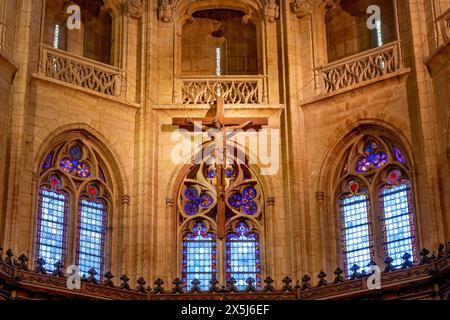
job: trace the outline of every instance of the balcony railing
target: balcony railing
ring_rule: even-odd
[[[118,68],[98,62],[79,56],[44,45],[42,45],[41,54],[40,73],[49,78],[103,94],[115,97],[125,97],[126,80],[124,72]]]
[[[450,39],[450,9],[448,9],[437,19],[440,26],[441,37],[440,38],[440,45],[447,43]]]
[[[403,67],[403,63],[401,55],[401,41],[396,41],[381,47],[372,49],[350,57],[340,60],[319,68],[316,70],[324,80],[326,94],[361,83],[372,80],[397,71]]]
[[[215,102],[218,96],[223,96],[226,104],[254,104],[267,103],[267,76],[215,76],[211,77],[205,76],[184,76],[182,77],[176,77],[174,85],[176,92],[174,96],[175,103],[192,104],[211,104]]]
[[[350,279],[344,279],[342,270],[338,268],[334,271],[334,275],[328,275],[322,271],[317,277],[319,281],[315,284],[310,276],[304,275],[301,280],[294,282],[289,276],[275,282],[271,277],[265,278],[263,286],[257,287],[252,279],[247,280],[248,286],[243,290],[239,290],[231,278],[225,286],[218,285],[217,281],[211,281],[209,290],[204,291],[200,289],[198,281],[191,289],[186,289],[178,278],[168,284],[159,278],[149,285],[142,277],[137,280],[137,286],[133,285],[127,275],[122,275],[119,282],[114,282],[112,272],[107,272],[101,280],[97,278],[95,270],[91,269],[88,276],[83,278],[79,289],[71,290],[67,287],[68,277],[61,262],[56,262],[54,272],[48,273],[45,269],[45,261],[40,259],[34,269],[25,254],[15,258],[12,250],[7,250],[4,258],[0,247],[0,298],[11,299],[13,295],[17,299],[35,299],[52,298],[130,300],[199,300],[276,300],[357,299],[448,299],[450,295],[450,251],[445,250],[445,246],[441,244],[435,253],[430,256],[430,251],[424,248],[420,253],[420,258],[415,265],[410,259],[410,256],[403,256],[404,261],[400,269],[395,269],[389,261],[384,265],[384,270],[380,275],[380,288],[375,290],[368,287],[370,273],[355,271]]]

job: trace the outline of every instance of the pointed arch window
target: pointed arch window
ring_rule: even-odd
[[[344,270],[347,274],[354,264],[360,266],[367,266],[374,256],[373,247],[372,222],[370,211],[370,204],[368,192],[359,189],[359,183],[353,180],[349,184],[349,192],[341,197],[339,205],[340,225],[341,237],[343,252],[343,260]]]
[[[87,276],[89,271],[93,268],[98,272],[103,273],[104,267],[106,241],[108,217],[107,212],[107,204],[99,196],[99,187],[95,184],[91,184],[88,188],[89,196],[82,196],[79,206],[78,224],[77,259],[77,265],[79,265],[81,274]]]
[[[356,272],[367,271],[370,265],[374,262],[381,266],[387,258],[391,258],[393,267],[400,267],[402,263],[402,256],[407,252],[414,260],[417,258],[416,249],[414,204],[412,188],[412,184],[408,177],[409,163],[400,146],[385,137],[362,136],[350,149],[347,156],[347,162],[342,173],[337,204],[339,217],[340,243],[343,267],[346,275],[350,276]]]
[[[261,238],[264,233],[263,226],[263,212],[262,208],[263,196],[259,181],[255,175],[246,164],[240,163],[235,159],[231,160],[229,165],[217,166],[217,162],[206,159],[203,163],[194,165],[186,176],[180,189],[178,205],[178,212],[181,230],[181,265],[183,286],[190,290],[196,280],[200,281],[200,288],[206,290],[212,281],[232,283],[239,289],[244,289],[250,277],[253,285],[259,287],[261,283]],[[220,174],[217,170],[222,170],[224,182],[224,197],[217,198]],[[225,217],[219,217],[217,208],[221,205],[225,206]],[[225,232],[222,239],[220,236],[219,228],[224,228]]]
[[[226,273],[227,279],[235,279],[237,288],[246,288],[248,278],[254,279],[257,284],[261,284],[261,273],[260,250],[260,246],[258,234],[251,231],[248,223],[244,221],[240,221],[236,225],[233,232],[232,232],[227,235],[226,248]]]
[[[57,261],[64,261],[67,250],[67,235],[69,204],[69,195],[63,190],[61,190],[61,182],[55,175],[51,175],[48,181],[51,185],[44,185],[39,190],[39,199],[37,223],[36,251],[38,259],[42,258],[47,261],[49,266],[46,270],[53,271],[54,265]]]
[[[111,192],[109,187],[105,182],[105,172],[100,169],[101,160],[93,145],[87,141],[75,140],[54,147],[43,160],[40,168],[38,209],[36,231],[35,260],[44,260],[46,271],[53,271],[56,263],[62,261],[63,265],[72,264],[79,266],[82,275],[86,275],[93,268],[99,280],[102,276],[105,268],[107,232],[108,228],[108,213],[111,201]]]
[[[200,281],[200,288],[203,290],[207,290],[209,286],[209,283],[213,277],[216,277],[217,268],[216,255],[216,241],[215,234],[207,230],[206,222],[199,221],[194,223],[191,231],[184,236],[182,252],[183,258],[182,275],[184,283],[192,283],[196,279]]]
[[[401,178],[402,174],[399,170],[395,169],[387,174],[386,178],[387,184],[381,188],[379,202],[381,218],[382,232],[382,244],[384,256],[388,256],[393,259],[392,264],[397,267],[402,264],[402,256],[406,253],[415,257],[415,241],[414,218],[414,210],[411,187],[409,180]]]

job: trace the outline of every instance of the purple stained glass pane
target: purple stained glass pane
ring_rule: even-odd
[[[216,170],[210,169],[207,171],[207,175],[209,179],[214,179],[217,175]]]
[[[185,194],[186,199],[193,201],[196,201],[198,197],[198,192],[195,188],[191,187],[186,189]]]
[[[250,199],[255,199],[257,195],[257,193],[256,189],[252,187],[247,187],[249,188],[245,188],[243,192],[243,197],[252,200]]]
[[[230,197],[228,202],[232,207],[237,209],[241,207],[242,203],[242,198],[239,194],[235,194]]]
[[[52,152],[48,154],[44,161],[43,166],[42,164],[42,169],[45,170],[49,169],[52,165],[54,154],[54,152]]]
[[[76,172],[78,176],[82,178],[86,178],[90,176],[90,167],[85,163],[81,163],[76,166]]]
[[[78,144],[73,146],[69,149],[69,153],[73,161],[74,160],[79,161],[81,160],[83,155],[81,146],[79,146]]]
[[[249,201],[244,205],[242,206],[243,212],[249,215],[253,215],[256,214],[257,210],[257,206],[255,202],[251,201]]]
[[[368,159],[364,157],[357,162],[357,172],[365,172],[369,171],[370,167],[370,163]]]
[[[67,173],[71,173],[74,169],[74,165],[72,161],[68,158],[65,158],[61,160],[60,166],[63,171]]]
[[[357,162],[356,167],[357,172],[362,173],[369,172],[373,168],[378,169],[384,166],[388,161],[387,155],[383,152],[376,152],[380,149],[378,145],[375,141],[371,141],[367,143],[364,149],[365,155],[364,157],[360,157]]]
[[[192,202],[187,202],[184,207],[186,214],[190,215],[194,215],[198,213],[199,211],[199,206],[196,204]]]
[[[394,153],[396,160],[402,164],[406,164],[406,159],[403,154],[398,148],[394,147],[393,146]]]
[[[214,201],[212,197],[206,194],[204,194],[200,196],[198,200],[199,205],[204,208],[209,208],[212,204]]]
[[[235,173],[233,169],[232,168],[228,168],[225,170],[225,174],[227,178],[229,178],[233,177]]]
[[[373,160],[372,162],[374,167],[378,169],[385,165],[387,163],[388,159],[387,155],[384,153],[379,153],[375,155]]]

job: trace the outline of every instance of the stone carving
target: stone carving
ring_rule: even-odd
[[[383,48],[355,58],[346,59],[337,63],[333,63],[324,68],[320,69],[322,75],[325,83],[325,90],[328,93],[347,87],[366,81],[367,81],[398,71],[400,68],[400,63],[398,43],[394,43],[389,46]]]
[[[270,3],[266,5],[264,9],[264,14],[266,22],[271,23],[275,22],[279,17],[280,13],[280,9],[279,6],[273,3]]]
[[[225,98],[225,103],[230,104],[255,104],[259,103],[259,91],[258,80],[194,80],[190,81],[183,81],[182,94],[183,104],[212,104],[215,102],[219,92],[221,96]]]
[[[332,9],[336,8],[337,4],[338,1],[336,0],[324,0],[325,4],[325,8],[328,9]]]
[[[440,21],[442,37],[442,42],[445,43],[450,40],[450,9],[447,9],[447,11],[437,19]]]
[[[302,18],[306,16],[311,14],[312,12],[313,7],[312,0],[295,0],[292,4],[292,9],[298,18]]]
[[[62,54],[49,48],[44,50],[43,57],[44,60],[42,72],[48,77],[56,80],[61,81],[87,89],[111,96],[119,96],[121,91],[120,82],[122,75],[116,68],[112,67],[108,68],[99,66],[97,64],[84,61],[84,58],[75,58],[68,54]]]
[[[169,23],[173,22],[174,10],[174,6],[170,4],[168,0],[163,0],[161,5],[159,6],[158,11],[158,18],[164,23]]]
[[[127,7],[128,7],[128,11],[130,15],[133,19],[138,19],[142,18],[142,17],[144,10],[143,4],[141,0],[128,0]]]

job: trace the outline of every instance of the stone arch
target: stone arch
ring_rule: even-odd
[[[267,0],[250,0],[246,1],[240,0],[229,0],[221,1],[205,0],[201,0],[193,2],[188,0],[173,0],[173,5],[175,9],[175,14],[176,20],[181,19],[186,19],[186,17],[191,17],[193,12],[200,10],[215,8],[230,9],[234,9],[244,11],[247,15],[257,17],[262,20],[262,10],[268,2]]]
[[[168,235],[170,244],[170,262],[175,265],[174,270],[178,270],[180,262],[180,249],[179,236],[180,230],[178,220],[178,197],[183,180],[193,167],[194,157],[190,158],[186,158],[185,164],[180,164],[176,166],[172,173],[171,184],[167,186],[166,193],[172,197],[166,200],[167,214],[169,218],[169,223],[170,229],[173,233]],[[270,208],[273,204],[274,194],[273,190],[276,183],[272,176],[263,176],[259,174],[258,167],[252,163],[247,166],[256,175],[263,194],[263,199],[262,208],[264,217],[261,226],[264,236],[260,240],[262,250],[261,255],[261,259],[268,261],[275,258],[273,255],[273,248],[274,244],[269,241],[269,237],[273,237],[272,232],[268,225],[273,224],[274,217]],[[246,148],[237,147],[245,151],[247,156],[251,151]],[[263,262],[263,266],[267,266],[268,263]],[[179,277],[179,274],[172,275]],[[268,272],[264,268],[263,272]]]
[[[105,136],[95,129],[85,124],[67,124],[69,125],[62,126],[49,133],[46,138],[44,138],[40,148],[35,154],[33,163],[35,164],[34,172],[37,172],[39,164],[41,163],[49,149],[56,144],[78,137],[88,139],[99,148],[104,161],[108,165],[108,169],[114,177],[115,185],[118,195],[128,195],[131,191],[125,174],[124,165],[118,153],[114,149],[113,145],[108,140]]]
[[[410,165],[410,178],[413,188],[413,194],[417,195],[416,174],[415,162],[410,142],[400,129],[395,127],[389,122],[380,120],[368,119],[356,121],[346,126],[342,126],[337,130],[335,135],[328,147],[325,155],[321,163],[318,179],[316,183],[316,193],[319,228],[323,228],[321,238],[325,263],[329,270],[333,270],[339,263],[338,236],[337,228],[338,224],[338,219],[336,214],[335,199],[336,188],[340,181],[340,174],[346,160],[351,147],[364,135],[382,136],[400,146],[404,151]],[[419,208],[417,204],[418,197],[416,195],[414,205],[416,212],[417,230],[420,230],[420,222],[417,212]],[[416,239],[420,238],[419,232]]]
[[[228,63],[223,62],[223,66],[232,74],[265,74],[264,52],[267,50],[265,42],[265,29],[264,25],[265,17],[264,9],[267,1],[250,0],[250,1],[237,0],[217,1],[207,0],[191,1],[181,0],[173,3],[173,11],[175,46],[174,52],[176,73],[189,75],[191,73],[197,74],[202,72],[212,76],[211,70],[215,70],[216,63],[215,59],[216,55],[213,51],[220,47],[224,51],[230,54]],[[246,36],[245,46],[246,50],[240,50],[238,42],[232,39],[238,38],[234,20],[223,21],[228,33],[228,37],[207,37],[214,33],[219,24],[212,20],[192,18],[196,12],[219,9],[240,11],[243,15],[242,23],[246,24],[245,29],[242,35]],[[184,30],[197,30],[195,26],[187,25],[197,23],[203,23],[202,30],[212,29],[201,35],[205,39],[201,41],[201,52],[204,56],[196,64],[189,57],[193,56],[200,44],[196,43],[197,38],[189,37],[185,41]],[[236,54],[242,54],[246,52],[248,56],[234,58]],[[231,46],[224,44],[225,40],[230,40]],[[222,54],[224,58],[229,56]],[[193,42],[188,39],[195,39]]]
[[[122,260],[123,258],[120,252],[120,243],[123,233],[126,232],[123,228],[124,225],[123,220],[126,216],[130,199],[129,194],[130,191],[122,162],[111,145],[104,136],[91,127],[81,124],[71,124],[66,126],[60,127],[49,134],[39,150],[34,156],[34,170],[36,177],[40,177],[41,165],[48,154],[51,150],[55,150],[60,146],[65,145],[71,141],[79,141],[84,144],[94,155],[94,162],[98,168],[101,166],[102,173],[106,179],[103,182],[99,170],[96,176],[89,179],[88,183],[96,183],[100,189],[105,190],[107,196],[108,210],[107,231],[106,236],[104,264],[103,268],[108,269],[103,271],[121,272]],[[77,186],[77,191],[72,192],[71,209],[78,208],[81,195],[86,194],[87,186],[86,181]],[[42,181],[37,178],[38,183],[33,190],[32,198],[37,200],[37,193]],[[32,215],[35,222],[37,218],[38,204],[35,200]],[[73,229],[74,222],[78,214],[76,211],[72,211],[71,218]],[[32,237],[29,244],[30,252],[33,252],[35,237]],[[69,250],[75,248],[75,238],[72,236],[69,246]],[[68,255],[73,260],[75,256],[74,250]]]

